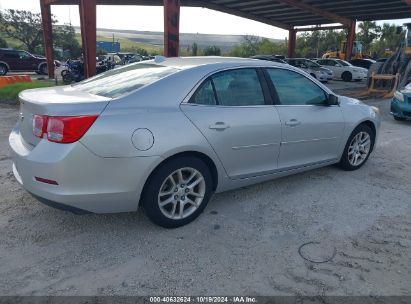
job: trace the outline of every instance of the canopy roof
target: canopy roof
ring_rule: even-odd
[[[398,19],[411,17],[411,0],[332,0],[252,0],[248,1],[228,0],[180,0],[181,6],[203,7],[243,17],[286,29],[291,29],[296,26],[303,26],[338,23],[349,26],[351,20],[365,21],[372,20]],[[150,5],[159,6],[163,5],[163,0],[97,0],[97,5]],[[80,0],[45,0],[45,4],[51,4],[55,5],[64,4],[78,4]]]

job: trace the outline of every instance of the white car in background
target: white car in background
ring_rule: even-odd
[[[356,81],[360,81],[367,78],[367,74],[368,70],[364,68],[354,66],[348,62],[343,60],[337,59],[322,59],[315,61],[319,64],[333,71],[335,79],[341,79],[344,81],[349,82],[353,80]]]
[[[306,72],[316,79],[324,83],[328,82],[328,80],[332,80],[333,78],[333,72],[329,69],[322,67],[318,64],[315,62],[308,59],[302,58],[288,58],[284,60],[288,63],[288,64],[296,67]]]

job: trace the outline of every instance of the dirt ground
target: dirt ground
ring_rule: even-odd
[[[12,175],[8,144],[8,135],[17,118],[17,108],[0,107],[0,295],[279,295],[411,295],[411,122],[395,122],[389,114],[389,100],[368,100],[367,103],[381,107],[383,114],[381,133],[375,152],[361,170],[347,173],[332,166],[221,194],[215,195],[202,216],[190,225],[174,230],[166,230],[152,225],[141,212],[110,215],[76,215],[50,208],[39,203],[19,186]],[[344,90],[346,84],[334,81],[330,87]],[[308,262],[304,257],[321,263]]]

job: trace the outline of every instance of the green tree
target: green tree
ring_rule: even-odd
[[[0,48],[6,48],[8,47],[8,43],[7,42],[4,38],[0,37]]]
[[[360,23],[358,27],[359,27],[359,31],[357,35],[357,40],[361,41],[364,45],[364,49],[367,51],[369,50],[371,45],[374,41],[375,40],[380,37],[381,33],[381,27],[377,25],[375,21],[365,21],[361,23]]]
[[[39,13],[35,14],[29,11],[8,9],[3,12],[0,12],[0,32],[6,36],[4,37],[12,38],[22,43],[25,48],[30,52],[34,52],[43,43],[42,36],[42,30],[41,17]],[[55,23],[54,18],[51,22]]]
[[[192,56],[197,56],[198,54],[198,47],[197,43],[193,43],[192,48]]]
[[[266,38],[263,38],[257,45],[257,51],[256,49],[257,54],[264,55],[285,55],[287,52],[287,48],[285,43],[283,42],[278,42],[272,41]]]
[[[81,47],[75,36],[75,32],[74,28],[70,25],[66,25],[62,26],[55,26],[53,29],[53,39],[54,45],[63,49],[63,53],[68,53],[68,56],[72,58],[76,58],[80,56],[82,51]]]
[[[204,56],[220,56],[221,54],[221,49],[219,47],[215,46],[207,46],[203,51]]]

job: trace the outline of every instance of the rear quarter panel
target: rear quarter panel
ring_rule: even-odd
[[[217,168],[219,180],[225,179],[226,173],[219,159],[203,135],[191,122],[180,109],[180,103],[202,77],[202,73],[177,73],[176,77],[161,80],[153,84],[138,90],[131,94],[110,102],[104,111],[80,141],[92,152],[100,157],[115,158],[125,158],[158,156],[163,160],[176,154],[191,151],[203,153],[213,161]],[[153,134],[154,140],[153,146],[145,151],[139,150],[133,145],[132,136],[136,129],[147,129]]]

